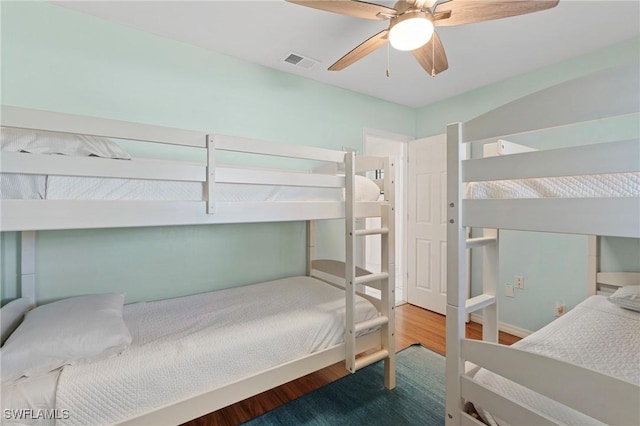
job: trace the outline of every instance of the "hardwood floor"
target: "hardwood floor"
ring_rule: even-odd
[[[399,350],[415,343],[419,343],[428,348],[445,356],[446,346],[446,325],[444,316],[409,304],[405,304],[396,308],[396,348]],[[467,337],[473,339],[482,339],[482,325],[472,322],[467,324],[466,329]],[[499,332],[499,341],[501,344],[510,345],[521,339],[508,333]]]
[[[227,426],[236,425],[266,412],[348,374],[342,362],[326,368],[240,402],[184,424],[190,426]],[[396,349],[400,350],[415,343],[419,343],[434,351],[444,355],[446,346],[445,335],[445,317],[412,305],[404,304],[396,308]],[[468,323],[467,328],[467,337],[480,340],[482,333],[482,326],[476,323]],[[509,345],[515,343],[520,338],[500,332],[500,343]]]

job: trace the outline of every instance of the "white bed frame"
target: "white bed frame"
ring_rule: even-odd
[[[216,151],[224,151],[340,163],[356,160],[345,157],[346,152],[313,147],[270,142],[223,135],[53,112],[3,106],[1,112],[2,126],[100,136],[200,148],[206,152],[207,164],[156,160],[116,161],[92,157],[74,157],[2,152],[0,167],[3,173],[15,173],[202,182],[206,184],[206,201],[46,200],[46,208],[41,200],[3,200],[1,208],[2,218],[0,231],[129,227],[198,224],[264,222],[345,218],[344,202],[216,202],[215,183],[229,183],[315,187],[345,188],[345,177],[318,173],[301,173],[289,170],[261,170],[245,167],[216,167]],[[358,202],[353,213],[358,217],[379,217],[381,213],[380,202]],[[358,157],[358,167],[380,164],[372,157]]]
[[[21,231],[21,295],[36,303],[37,280],[35,275],[37,230],[45,230],[289,221],[307,221],[308,259],[307,274],[345,289],[346,301],[345,343],[315,353],[196,396],[185,399],[123,422],[123,424],[178,424],[206,414],[340,361],[345,361],[347,370],[354,372],[381,359],[385,361],[384,383],[389,390],[395,387],[394,313],[395,304],[394,205],[394,164],[390,158],[356,156],[349,152],[270,142],[98,118],[3,106],[1,119],[2,126],[80,134],[195,147],[206,150],[207,165],[158,160],[126,161],[87,157],[72,157],[2,152],[0,170],[4,173],[15,173],[204,182],[206,189],[206,201],[3,200],[0,204],[0,231]],[[216,182],[267,185],[344,188],[346,201],[246,202],[216,202]],[[337,170],[345,170],[344,176],[293,171],[242,167],[216,167],[215,157],[216,151],[228,151],[335,163]],[[346,219],[346,262],[315,260],[315,219]],[[369,235],[382,235],[382,272],[374,274],[355,267],[355,238]],[[378,202],[355,202],[355,174],[373,170],[384,170],[385,178],[378,183],[385,196]],[[380,312],[380,317],[356,324],[354,316],[356,292],[370,300]],[[381,217],[382,226],[378,229],[356,229],[356,217]],[[382,290],[380,298],[364,295],[364,285]],[[356,333],[372,328],[379,330],[356,338]]]
[[[446,425],[476,425],[481,423],[464,412],[464,401],[471,401],[511,424],[560,424],[555,420],[534,411],[505,395],[498,394],[465,374],[465,361],[485,368],[607,424],[640,424],[640,388],[624,381],[568,363],[498,344],[497,286],[499,282],[499,229],[630,237],[640,238],[640,198],[464,199],[465,183],[472,182],[527,178],[632,172],[640,172],[640,144],[638,140],[601,144],[467,160],[465,143],[496,140],[516,134],[600,119],[639,113],[638,65],[631,65],[603,71],[549,88],[512,102],[467,122],[448,125],[447,133],[448,152],[447,353],[446,378],[447,382]],[[589,244],[590,294],[596,294],[596,280],[614,286],[640,281],[639,274],[597,273],[597,239],[592,237]],[[467,271],[465,249],[483,247],[483,290],[481,295],[467,299]],[[483,342],[465,339],[465,322],[467,314],[483,309]],[[484,228],[484,236],[467,240],[465,227]]]

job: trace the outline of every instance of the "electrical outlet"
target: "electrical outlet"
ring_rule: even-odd
[[[507,284],[505,288],[505,296],[508,297],[514,297],[514,286],[511,284]]]
[[[522,289],[524,289],[524,277],[522,276],[515,276],[515,288]]]
[[[566,312],[566,306],[565,304],[560,302],[556,302],[555,305],[555,316],[558,317],[559,317],[565,314]]]

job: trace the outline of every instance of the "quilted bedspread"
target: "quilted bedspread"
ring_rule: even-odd
[[[640,173],[616,173],[610,174],[541,178],[480,182],[474,182],[467,185],[466,198],[473,199],[500,198],[575,198],[640,197]]]
[[[254,373],[341,343],[344,332],[344,291],[309,277],[294,277],[265,283],[157,302],[132,304],[125,307],[125,320],[133,337],[133,344],[121,355],[90,364],[65,367],[60,375],[55,407],[69,411],[69,419],[57,422],[66,425],[108,424],[133,417],[169,403],[211,390]],[[377,310],[366,299],[358,298],[356,305],[356,322],[378,316]]]
[[[515,347],[572,363],[613,376],[640,386],[640,313],[621,308],[611,303],[603,296],[592,296],[550,324],[513,345]],[[529,406],[558,419],[563,424],[580,426],[601,424],[591,418],[486,370],[481,370],[474,376],[477,380]],[[493,425],[506,423],[494,417],[480,407],[476,407],[485,420]]]

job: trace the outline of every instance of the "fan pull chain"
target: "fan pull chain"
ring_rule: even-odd
[[[387,42],[387,63],[386,76],[387,78],[390,77],[390,44],[391,43]]]
[[[431,76],[434,77],[435,77],[436,73],[435,68],[435,43],[432,38],[431,45],[432,43],[432,69]]]

